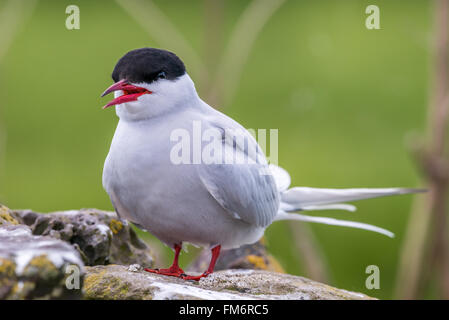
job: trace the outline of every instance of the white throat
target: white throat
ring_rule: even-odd
[[[175,80],[171,80],[161,79],[152,83],[131,83],[136,86],[143,87],[152,92],[152,94],[145,94],[139,97],[138,100],[121,104],[116,107],[116,113],[121,120],[128,121],[138,121],[156,117],[168,113],[172,112],[178,108],[186,106],[192,106],[200,101],[193,82],[187,73]],[[116,98],[124,93],[121,91],[116,91],[114,94]]]

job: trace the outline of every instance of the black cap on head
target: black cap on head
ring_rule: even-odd
[[[185,67],[182,61],[173,53],[165,50],[153,48],[142,48],[140,49],[132,50],[123,56],[116,65],[112,74],[112,79],[116,82],[125,79],[131,82],[137,83],[141,82],[150,83],[159,78],[162,72],[164,78],[172,80],[177,78],[185,74]]]

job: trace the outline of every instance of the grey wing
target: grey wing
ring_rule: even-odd
[[[205,164],[198,166],[199,174],[201,180],[209,192],[222,207],[235,217],[256,226],[265,227],[271,223],[276,215],[279,207],[279,194],[273,177],[266,161],[266,159],[253,137],[245,130],[243,135],[247,135],[247,143],[244,145],[238,142],[225,139],[222,142],[225,152],[232,152],[236,153],[236,158],[240,158],[244,157],[247,163],[217,164]],[[255,143],[255,153],[248,152],[249,146]]]

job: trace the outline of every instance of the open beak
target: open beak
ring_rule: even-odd
[[[103,109],[114,105],[118,105],[126,102],[135,101],[143,94],[151,94],[152,92],[144,88],[135,86],[128,83],[129,82],[125,79],[115,83],[105,90],[101,96],[102,97],[110,93],[115,91],[122,90],[124,94],[114,99],[103,107]]]

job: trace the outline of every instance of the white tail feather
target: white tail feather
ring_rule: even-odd
[[[303,211],[307,211],[326,210],[343,210],[352,212],[356,211],[356,207],[353,205],[343,203],[339,203],[337,204],[322,205],[302,206],[301,209]],[[281,203],[281,209],[283,209],[284,205],[284,204]],[[284,211],[288,211],[290,210],[286,210]]]
[[[382,234],[392,238],[394,237],[394,233],[382,228],[375,226],[363,223],[351,221],[341,220],[325,217],[318,217],[310,216],[299,214],[291,214],[284,212],[279,212],[274,221],[285,220],[295,220],[316,223],[332,225],[350,227],[354,228],[367,230]]]
[[[324,205],[335,204],[347,201],[353,201],[372,198],[395,195],[421,192],[426,191],[421,189],[393,188],[368,188],[346,189],[329,189],[319,188],[299,187],[295,187],[281,193],[281,198],[282,208],[286,211],[292,211],[305,210],[304,208]]]
[[[334,189],[299,187],[288,189],[291,181],[288,172],[281,168],[271,164],[270,168],[276,183],[281,199],[279,212],[274,220],[295,220],[332,225],[349,227],[367,230],[379,233],[390,237],[394,237],[393,233],[385,229],[375,226],[363,223],[351,221],[332,219],[334,218],[308,216],[296,213],[292,214],[286,213],[296,211],[327,210],[340,210],[355,211],[356,207],[352,205],[340,202],[352,201],[387,196],[412,193],[424,192],[427,190],[419,189],[397,188],[368,188],[346,189]]]

